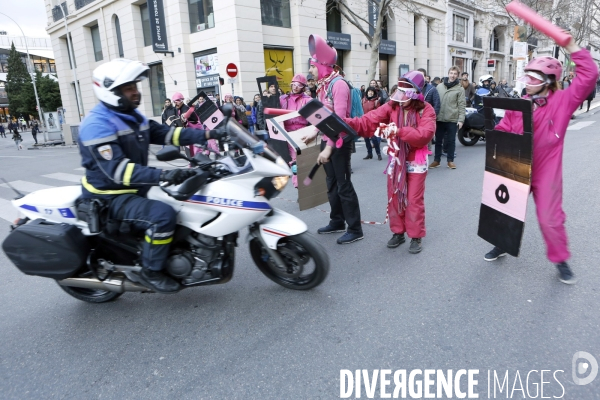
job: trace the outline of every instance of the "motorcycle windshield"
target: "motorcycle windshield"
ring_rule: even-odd
[[[227,130],[231,140],[241,148],[247,148],[254,151],[254,150],[260,141],[248,132],[245,128],[232,118],[230,118],[227,124]],[[275,162],[280,156],[272,149],[265,145],[260,155],[273,162]]]
[[[490,90],[482,87],[483,88],[479,88],[476,90],[476,94],[479,96],[488,96],[490,94]]]

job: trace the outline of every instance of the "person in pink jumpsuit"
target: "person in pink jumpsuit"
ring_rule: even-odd
[[[280,96],[281,109],[297,111],[313,99],[309,95],[305,94],[304,91],[307,85],[307,79],[301,74],[296,74],[293,78],[291,84],[291,91],[289,95]],[[309,124],[304,117],[299,116],[295,118],[287,120],[284,123],[285,130],[289,132],[297,130],[305,127]],[[294,174],[292,179],[295,189],[298,185],[296,162],[296,152],[294,148],[288,144],[290,155],[292,159],[291,166]]]
[[[390,159],[387,169],[387,193],[388,202],[387,209],[392,237],[387,243],[387,247],[394,248],[405,242],[405,232],[412,239],[408,252],[415,254],[422,252],[422,238],[426,236],[424,195],[427,172],[427,156],[429,152],[427,145],[434,136],[436,129],[436,114],[432,106],[424,101],[422,91],[425,82],[424,75],[418,71],[410,71],[400,78],[397,89],[387,103],[361,117],[344,119],[361,137],[370,138],[377,129],[388,132],[388,152]]]
[[[598,69],[588,51],[579,47],[572,39],[565,49],[571,54],[571,61],[576,64],[577,77],[566,90],[559,90],[558,81],[562,73],[562,64],[552,57],[540,57],[532,60],[525,68],[525,75],[519,80],[526,84],[527,97],[533,100],[534,113],[533,154],[531,177],[531,188],[536,206],[536,211],[540,227],[546,244],[547,258],[558,267],[560,282],[571,284],[576,282],[575,276],[566,262],[570,256],[565,225],[566,216],[562,208],[562,163],[565,135],[572,114],[586,97],[594,86],[598,77]],[[518,134],[523,134],[522,114],[512,111],[507,111],[504,118],[495,129]],[[507,254],[502,249],[495,247],[485,255],[485,261],[492,261]]]

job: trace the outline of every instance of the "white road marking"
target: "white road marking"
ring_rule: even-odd
[[[578,122],[574,124],[569,126],[567,129],[568,131],[571,130],[580,130],[591,125],[595,123],[595,121],[581,121],[583,122]]]
[[[44,177],[59,180],[77,183],[81,183],[82,175],[77,175],[65,173],[52,173],[54,174],[41,175]]]
[[[26,156],[7,156],[3,155],[1,156],[0,157],[1,158],[34,158],[36,157]]]
[[[18,180],[16,181],[9,182],[11,186],[20,191],[27,192],[32,192],[44,189],[53,188],[54,186],[47,185],[35,183],[27,181]],[[0,186],[0,187],[11,188],[7,184],[3,183]]]
[[[12,204],[11,201],[0,198],[0,218],[5,220],[11,223],[13,223],[19,215],[19,211],[15,209]]]
[[[80,171],[85,171],[85,168],[83,167],[78,167],[80,168],[76,168],[73,170]]]

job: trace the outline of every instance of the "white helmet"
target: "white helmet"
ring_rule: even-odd
[[[99,66],[93,72],[93,87],[95,95],[99,100],[107,105],[122,111],[130,111],[136,108],[140,104],[133,104],[122,95],[117,89],[121,86],[129,83],[138,82],[148,77],[149,71],[149,67],[141,62],[124,59],[116,59]]]
[[[490,81],[490,84],[494,79],[494,77],[493,76],[488,74],[489,75],[484,75],[480,76],[479,81],[480,86],[484,86],[483,83],[485,81]]]

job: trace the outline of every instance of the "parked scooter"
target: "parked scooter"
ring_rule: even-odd
[[[147,197],[169,204],[177,211],[177,226],[164,272],[181,283],[183,288],[225,283],[231,279],[234,271],[235,249],[240,231],[247,227],[251,257],[261,272],[274,282],[289,289],[306,290],[321,285],[329,272],[329,258],[324,248],[307,230],[307,224],[294,216],[272,207],[270,202],[286,185],[292,172],[283,159],[230,117],[226,125],[230,138],[222,142],[226,155],[219,155],[215,161],[200,153],[191,158],[184,156],[177,147],[167,146],[157,153],[158,161],[187,160],[194,169],[211,173],[208,182],[200,175],[193,176],[176,187],[158,186],[151,189]],[[102,226],[102,208],[95,214],[78,215],[76,200],[81,196],[81,186],[67,186],[42,190],[17,197],[11,204],[26,216],[18,220],[2,246],[9,259],[25,274],[54,279],[66,293],[80,300],[92,303],[101,303],[114,300],[125,292],[152,292],[140,281],[142,235],[118,232],[110,235]]]

